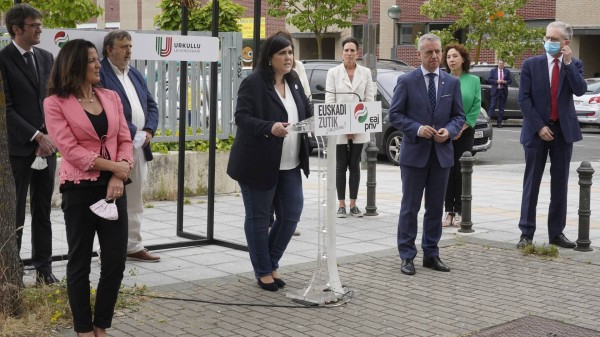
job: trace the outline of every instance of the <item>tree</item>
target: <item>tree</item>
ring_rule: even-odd
[[[162,0],[158,6],[163,10],[159,15],[155,16],[154,20],[155,24],[159,26],[161,30],[178,31],[181,29],[181,2],[173,0]],[[219,31],[224,32],[237,32],[242,31],[237,18],[241,17],[245,10],[243,6],[234,3],[230,0],[219,0]],[[188,31],[212,31],[212,2],[202,5],[191,1],[188,2],[189,14]]]
[[[302,32],[307,31],[313,32],[317,41],[318,57],[322,59],[322,38],[327,33],[342,28],[348,28],[352,26],[352,20],[357,19],[362,15],[368,12],[366,5],[367,0],[330,0],[326,1],[318,0],[267,0],[269,8],[268,14],[275,17],[285,17],[287,23],[292,25]]]
[[[15,185],[8,153],[8,133],[6,123],[6,109],[4,91],[0,89],[0,313],[7,315],[18,315],[21,310],[20,288],[22,284],[22,272],[20,264],[16,236],[16,196]],[[2,79],[0,75],[0,88],[3,87]]]
[[[52,28],[76,28],[77,24],[86,22],[100,15],[105,11],[92,0],[71,0],[67,1],[61,0],[31,0],[22,2],[28,3],[42,13],[42,21],[45,27]],[[12,0],[0,0],[0,11],[5,12],[14,5]]]
[[[428,0],[421,7],[421,14],[435,20],[450,17],[457,18],[449,27],[438,33],[442,39],[443,44],[455,39],[452,35],[460,30],[466,30],[466,46],[471,50],[475,50],[474,62],[478,63],[482,49],[496,50],[496,56],[510,64],[514,64],[516,58],[529,50],[536,50],[541,47],[544,30],[539,28],[535,29],[527,27],[522,17],[517,14],[518,10],[526,5],[528,0]]]

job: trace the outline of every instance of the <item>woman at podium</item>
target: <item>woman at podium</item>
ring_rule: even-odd
[[[307,177],[309,173],[309,146],[306,134],[288,132],[285,127],[312,116],[311,108],[297,74],[292,69],[294,62],[292,42],[283,36],[273,35],[266,40],[262,48],[256,69],[242,81],[238,92],[237,105],[234,116],[237,127],[237,133],[230,155],[227,171],[228,175],[239,183],[245,208],[245,218],[244,227],[250,258],[258,284],[263,290],[276,291],[286,285],[278,275],[279,262],[299,222],[303,207],[303,195],[301,169]],[[275,219],[269,231],[269,224],[273,208],[275,212]]]
[[[375,90],[370,69],[357,64],[356,59],[358,55],[359,42],[354,38],[350,37],[342,41],[342,53],[343,63],[329,70],[327,74],[326,86],[325,103],[341,103],[374,101]],[[370,138],[369,133],[339,135],[337,139],[336,156],[336,185],[338,200],[337,218],[343,218],[347,217],[346,202],[346,171],[350,171],[348,180],[350,201],[348,213],[356,217],[363,217],[362,213],[356,204],[360,180],[360,162],[364,144],[369,142]]]

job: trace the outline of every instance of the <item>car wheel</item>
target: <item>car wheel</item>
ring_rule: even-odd
[[[386,146],[386,154],[389,161],[395,166],[399,166],[399,161],[400,149],[403,135],[401,131],[395,131],[388,135],[385,142]]]

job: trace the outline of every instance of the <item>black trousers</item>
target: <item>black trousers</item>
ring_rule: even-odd
[[[474,137],[474,127],[466,128],[459,139],[453,141],[454,155],[454,166],[450,169],[445,198],[445,212],[462,212],[462,201],[461,197],[462,191],[462,180],[461,165],[459,159],[465,151],[470,151],[473,149]]]
[[[62,209],[64,213],[68,246],[67,281],[68,294],[74,322],[74,331],[79,332],[93,331],[94,326],[107,329],[111,326],[114,308],[125,268],[128,232],[126,195],[116,200],[119,218],[113,221],[100,218],[91,211],[89,206],[106,197],[107,186],[93,187],[67,190],[63,192]],[[100,277],[97,288],[94,315],[93,320],[90,304],[90,267],[93,250],[94,237],[97,232],[101,250],[101,266]]]
[[[349,193],[350,199],[357,199],[360,180],[360,160],[364,143],[356,144],[350,142],[347,144],[336,145],[336,185],[338,200],[345,200],[346,182],[346,171],[349,170]]]
[[[25,216],[28,190],[30,194],[31,232],[32,255],[31,257],[33,266],[39,271],[47,274],[52,272],[51,266],[52,248],[52,233],[50,216],[51,208],[51,201],[54,188],[56,161],[56,155],[54,154],[47,158],[48,167],[42,170],[35,170],[30,167],[37,156],[33,154],[25,157],[10,156],[11,166],[15,182],[16,192],[16,228],[25,226]],[[21,228],[16,234],[19,252],[22,244],[23,229]]]

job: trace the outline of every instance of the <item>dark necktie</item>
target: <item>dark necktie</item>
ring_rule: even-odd
[[[23,55],[25,56],[27,63],[29,69],[33,77],[36,81],[38,80],[37,73],[34,62],[33,58],[33,54],[30,52],[25,52]]]
[[[428,92],[429,99],[432,107],[432,110],[435,111],[436,105],[436,94],[435,79],[434,81],[436,74],[434,73],[428,73],[427,76],[429,77]]]
[[[550,119],[556,122],[559,118],[557,104],[558,95],[559,77],[559,66],[558,64],[559,60],[555,58],[552,72],[551,87],[551,112]]]

